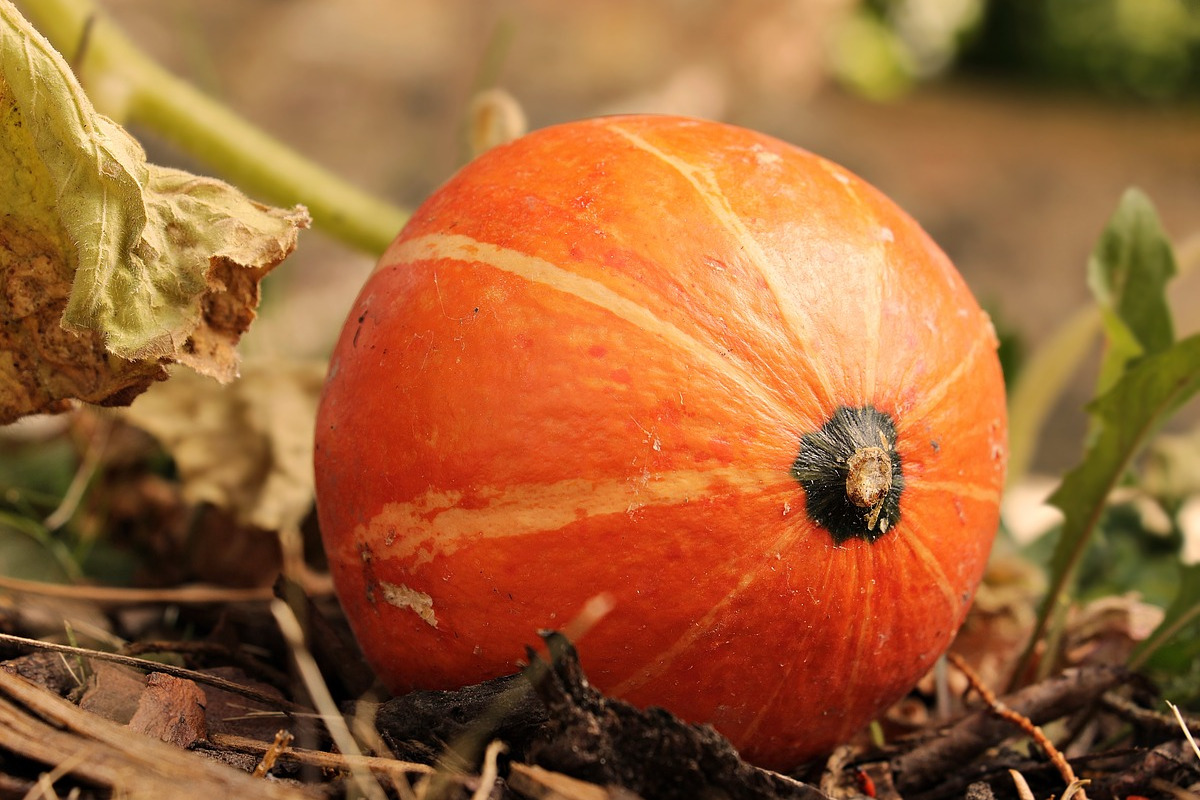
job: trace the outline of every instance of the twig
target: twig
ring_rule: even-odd
[[[200,584],[167,589],[137,589],[117,587],[64,585],[0,576],[0,589],[34,595],[88,601],[106,605],[151,605],[158,604],[203,605],[248,602],[270,601],[274,596],[272,588],[234,589]]]
[[[329,770],[349,772],[354,768],[367,769],[378,775],[392,777],[420,774],[431,774],[436,770],[428,765],[386,758],[362,755],[350,755],[290,747],[278,755],[279,760]],[[272,745],[256,739],[230,734],[212,733],[208,738],[208,744],[214,748],[236,751],[262,757]]]
[[[287,687],[290,683],[290,677],[283,671],[249,654],[242,647],[233,647],[220,643],[208,641],[141,641],[127,644],[122,648],[127,656],[139,656],[149,653],[173,653],[188,656],[215,656],[233,663],[248,673],[277,687]]]
[[[280,730],[276,734],[272,743],[265,751],[252,773],[253,777],[262,778],[266,776],[274,766],[280,755],[288,750],[295,737],[287,730]]]
[[[159,672],[212,686],[282,710],[289,713],[310,713],[309,711],[279,696],[268,694],[220,677],[167,664],[134,657],[31,639],[0,633],[0,642],[44,651],[55,652],[119,664],[150,672]]]
[[[970,686],[981,698],[992,713],[1011,723],[1033,739],[1055,766],[1069,788],[1074,788],[1073,796],[1078,796],[1079,800],[1087,800],[1086,794],[1068,761],[1042,730],[1025,715],[1012,709],[998,699],[963,658],[955,653],[950,653],[948,657],[950,661],[967,679]]]
[[[88,749],[88,758],[71,767],[70,773],[87,782],[113,788],[113,795],[133,797],[170,797],[176,800],[211,800],[215,797],[237,797],[249,800],[311,800],[314,794],[275,782],[252,780],[248,774],[153,738],[132,733],[129,728],[82,709],[46,689],[5,670],[0,672],[0,748],[48,766],[63,764],[82,749]]]
[[[1151,779],[1150,784],[1151,787],[1178,800],[1200,800],[1200,794],[1186,789],[1163,779],[1155,777]]]
[[[906,796],[935,783],[1012,734],[1007,723],[984,710],[964,717],[939,736],[891,759],[899,791]],[[1006,705],[1027,717],[1035,724],[1043,724],[1082,708],[1104,692],[1126,680],[1128,673],[1123,669],[1107,666],[1092,666],[1068,671],[1047,681],[1027,687],[1005,698]]]

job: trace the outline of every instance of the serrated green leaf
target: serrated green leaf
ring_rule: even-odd
[[[1067,474],[1049,501],[1063,511],[1065,516],[1061,540],[1051,567],[1057,568],[1064,562],[1065,554],[1073,550],[1079,533],[1088,529],[1101,512],[1108,494],[1139,450],[1170,415],[1200,390],[1200,333],[1184,340],[1164,351],[1143,358],[1130,365],[1111,390],[1091,403],[1088,408],[1101,426],[1096,437],[1087,450],[1081,463]]]
[[[1051,587],[1040,611],[1033,635],[1016,672],[1021,673],[1050,618],[1061,605],[1073,580],[1075,569],[1100,520],[1109,494],[1147,441],[1177,409],[1200,391],[1200,337],[1198,333],[1161,352],[1143,357],[1131,363],[1110,390],[1088,405],[1097,426],[1080,464],[1067,473],[1048,501],[1063,511],[1064,519],[1050,567]]]
[[[1174,253],[1151,201],[1141,191],[1131,188],[1124,193],[1115,212],[1099,238],[1088,262],[1088,283],[1102,311],[1108,346],[1100,372],[1097,395],[1102,394],[1114,384],[1128,363],[1139,356],[1163,351],[1174,342],[1174,331],[1165,291],[1167,283],[1177,273]]]

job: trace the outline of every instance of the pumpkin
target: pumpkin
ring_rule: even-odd
[[[833,163],[765,135],[713,122],[641,114],[553,126],[489,151],[459,171],[419,208],[364,285],[336,345],[319,409],[315,458],[319,520],[337,592],[368,661],[392,691],[455,687],[510,673],[538,630],[564,626],[598,595],[610,597],[612,608],[577,641],[585,669],[597,687],[636,704],[662,706],[689,721],[712,724],[757,764],[784,769],[847,739],[912,687],[948,645],[965,616],[996,530],[1006,455],[1004,392],[993,327],[950,262],[915,222],[878,191]]]

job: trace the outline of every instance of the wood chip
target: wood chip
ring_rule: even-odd
[[[192,681],[160,673],[153,673],[148,677],[146,688],[142,694],[135,713],[129,723],[131,730],[186,749],[207,735],[205,710],[206,698],[203,690]]]
[[[94,715],[8,671],[0,670],[0,748],[51,767],[68,764],[70,776],[111,789],[113,793],[132,800],[157,800],[166,796],[178,800],[211,800],[215,797],[237,797],[246,800],[312,800],[317,794],[276,782],[261,781],[199,755],[132,732],[129,728]]]

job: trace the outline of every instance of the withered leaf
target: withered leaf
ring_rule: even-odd
[[[0,425],[38,411],[59,411],[75,399],[102,405],[126,405],[152,382],[166,378],[165,364],[176,361],[226,382],[237,374],[235,343],[251,322],[259,299],[258,282],[295,248],[298,231],[310,223],[305,209],[279,210],[255,203],[224,183],[147,163],[141,146],[116,123],[95,112],[63,58],[6,2],[0,2],[0,174],[6,177],[0,189]]]
[[[240,523],[271,531],[297,528],[310,508],[313,494],[312,435],[319,393],[325,374],[324,362],[290,362],[274,359],[247,363],[240,379],[226,387],[196,374],[180,371],[168,383],[156,386],[125,412],[129,420],[154,436],[174,458],[187,501],[209,503],[231,512]]]

